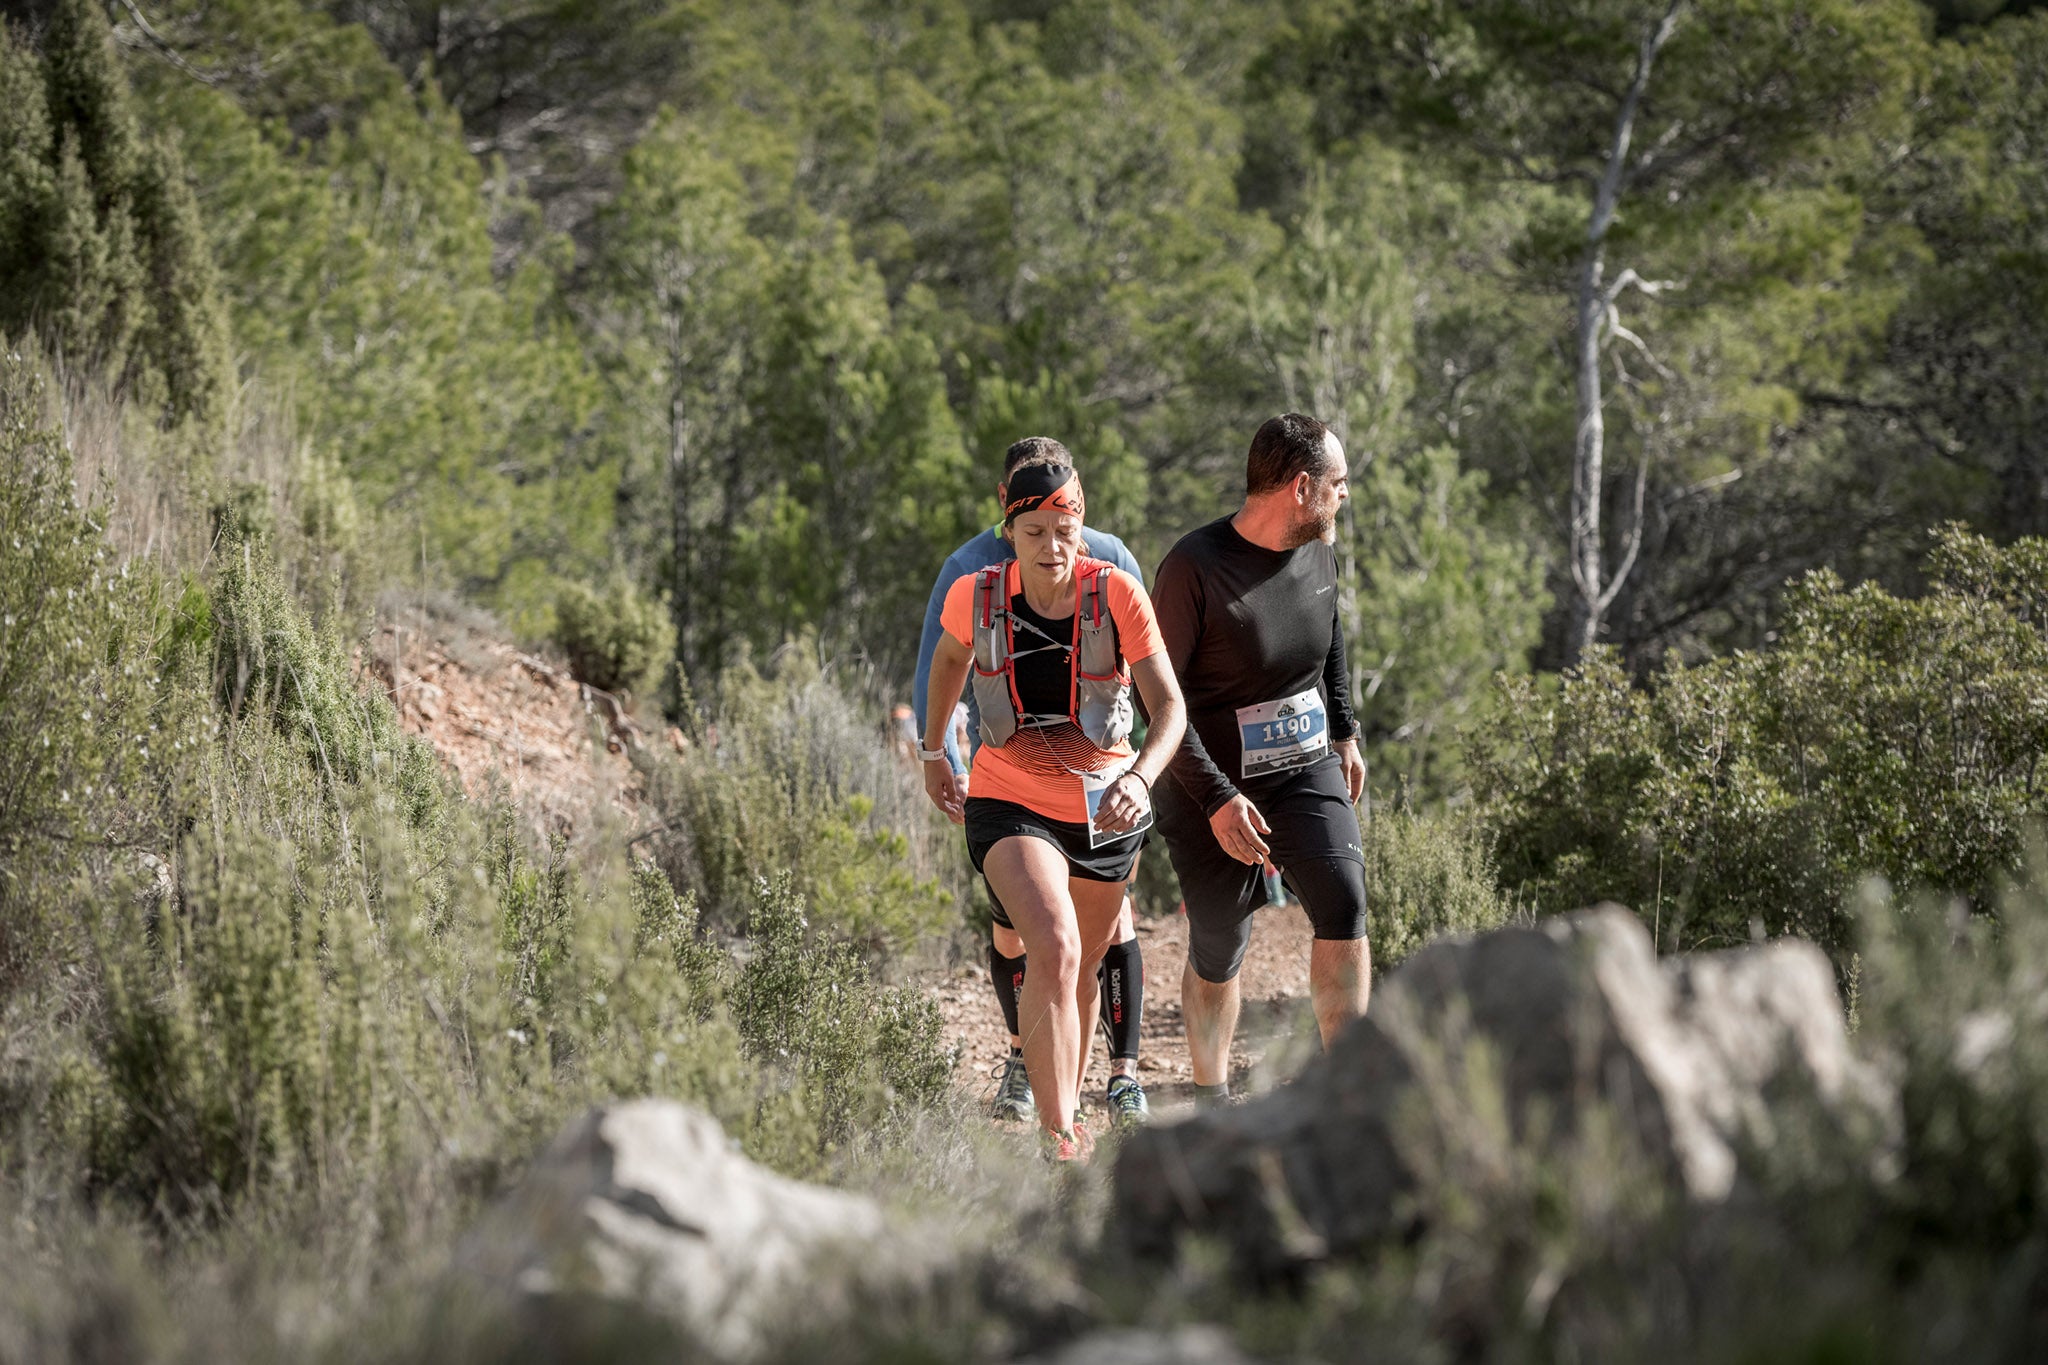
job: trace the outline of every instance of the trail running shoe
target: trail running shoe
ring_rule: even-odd
[[[1021,1056],[1013,1055],[998,1064],[994,1074],[997,1080],[997,1092],[992,1111],[993,1117],[998,1120],[1026,1121],[1033,1117],[1034,1109],[1033,1094],[1025,1062]]]
[[[1094,1139],[1078,1115],[1068,1132],[1044,1134],[1046,1158],[1055,1164],[1088,1164],[1094,1150]]]
[[[1113,1124],[1120,1128],[1137,1126],[1149,1122],[1149,1105],[1142,1086],[1134,1076],[1116,1075],[1110,1078],[1107,1087],[1107,1100]]]

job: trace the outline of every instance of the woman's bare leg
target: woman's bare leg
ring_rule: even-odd
[[[1030,962],[1019,1003],[1020,1036],[1041,1128],[1059,1134],[1070,1130],[1077,1103],[1079,1066],[1085,1059],[1091,1016],[1077,1011],[1077,992],[1082,964],[1082,940],[1069,890],[1068,867],[1064,854],[1047,841],[1026,835],[1001,839],[984,857],[983,868],[1023,942]]]

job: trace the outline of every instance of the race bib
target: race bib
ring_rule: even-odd
[[[1153,821],[1152,812],[1149,808],[1138,825],[1129,830],[1116,833],[1108,833],[1097,830],[1095,823],[1103,799],[1108,787],[1133,766],[1136,760],[1133,756],[1098,772],[1078,774],[1086,805],[1086,820],[1090,849],[1096,848],[1128,838],[1150,827]]]
[[[1241,777],[1248,778],[1298,768],[1313,762],[1329,749],[1329,730],[1326,712],[1319,692],[1313,688],[1291,697],[1241,708],[1236,713],[1242,748]]]

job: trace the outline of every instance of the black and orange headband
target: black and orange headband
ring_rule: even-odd
[[[1006,525],[1020,515],[1045,509],[1069,513],[1077,518],[1084,518],[1085,500],[1077,473],[1071,466],[1034,465],[1018,470],[1008,481],[1004,517]]]

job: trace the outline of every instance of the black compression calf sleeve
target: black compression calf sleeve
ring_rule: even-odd
[[[1138,1055],[1143,1000],[1144,974],[1140,943],[1134,938],[1127,942],[1110,946],[1104,953],[1099,974],[1098,999],[1101,1018],[1108,1035],[1112,1059],[1135,1059]]]
[[[988,951],[992,984],[1010,1035],[1015,1037],[1019,1032],[1019,1000],[1026,968],[1027,957],[1022,955],[1012,958],[1002,955],[992,943]]]

